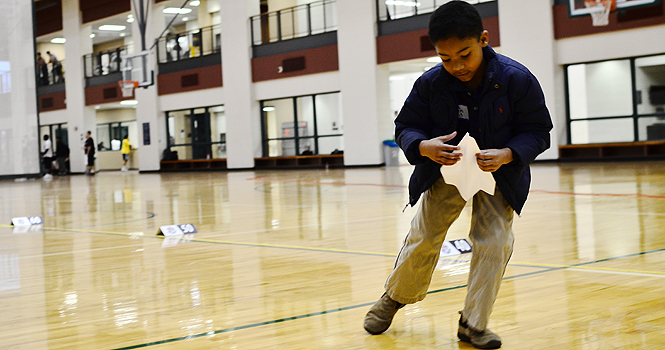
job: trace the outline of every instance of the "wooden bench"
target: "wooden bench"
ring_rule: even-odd
[[[344,167],[343,153],[336,155],[321,155],[299,156],[254,158],[254,169],[260,169],[313,168],[336,167]],[[179,171],[202,170],[220,170],[227,169],[227,163],[226,159],[199,159],[195,160],[184,160],[160,161],[160,171]]]
[[[625,159],[637,159],[665,157],[665,141],[644,141],[642,142],[612,143],[582,144],[568,145],[559,146],[559,159],[564,160]]]

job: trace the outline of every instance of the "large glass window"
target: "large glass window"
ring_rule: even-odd
[[[166,112],[167,118],[168,145],[171,153],[165,160],[219,159],[226,158],[226,120],[223,106],[212,106]]]
[[[665,140],[665,55],[654,56],[569,65],[566,69],[568,94],[569,144],[576,144]]]
[[[118,151],[121,149],[122,141],[127,135],[133,148],[137,148],[138,143],[138,133],[136,121],[126,121],[124,122],[120,122],[97,124],[96,129],[96,141],[98,151]]]
[[[325,94],[310,95],[262,101],[263,153],[264,157],[329,154],[343,150],[342,130],[341,126],[339,93],[329,93]]]

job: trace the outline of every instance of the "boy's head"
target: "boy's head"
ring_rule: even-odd
[[[428,35],[446,70],[464,83],[480,82],[484,73],[484,64],[482,48],[487,46],[488,32],[483,29],[482,18],[474,6],[464,1],[450,1],[437,9],[430,18]]]

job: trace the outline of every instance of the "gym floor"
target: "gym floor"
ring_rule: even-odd
[[[401,310],[386,333],[371,337],[362,327],[364,315],[381,294],[416,208],[405,209],[411,166],[283,171],[243,171],[176,173],[101,172],[93,176],[77,175],[22,181],[0,180],[0,287],[0,349],[471,349],[456,338],[458,312],[463,306],[470,254],[441,258],[426,299]],[[514,217],[515,248],[488,326],[503,338],[503,349],[663,349],[665,334],[665,161],[594,163],[534,163],[531,193],[521,217]],[[449,232],[447,240],[467,238],[471,209],[470,202]],[[198,232],[178,237],[157,236],[160,226],[192,223]],[[44,226],[11,227],[12,217],[42,216]]]

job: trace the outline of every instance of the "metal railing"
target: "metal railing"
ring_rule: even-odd
[[[254,46],[318,34],[337,30],[337,25],[336,0],[324,0],[288,8],[277,11],[265,13],[250,17],[251,27],[252,42]]]
[[[388,21],[403,18],[415,16],[422,14],[434,12],[438,7],[452,0],[408,0],[404,1],[398,0],[376,0],[378,21]],[[475,4],[490,2],[495,2],[498,0],[466,0],[468,3]]]
[[[221,52],[221,25],[215,25],[180,33],[176,33],[167,35],[159,39],[157,47],[157,51],[158,63],[165,63],[178,61],[212,54]]]
[[[127,47],[119,47],[114,49],[106,51],[101,51],[96,53],[84,55],[83,60],[85,76],[87,78],[109,75],[109,74],[121,72],[121,56],[127,55]]]

